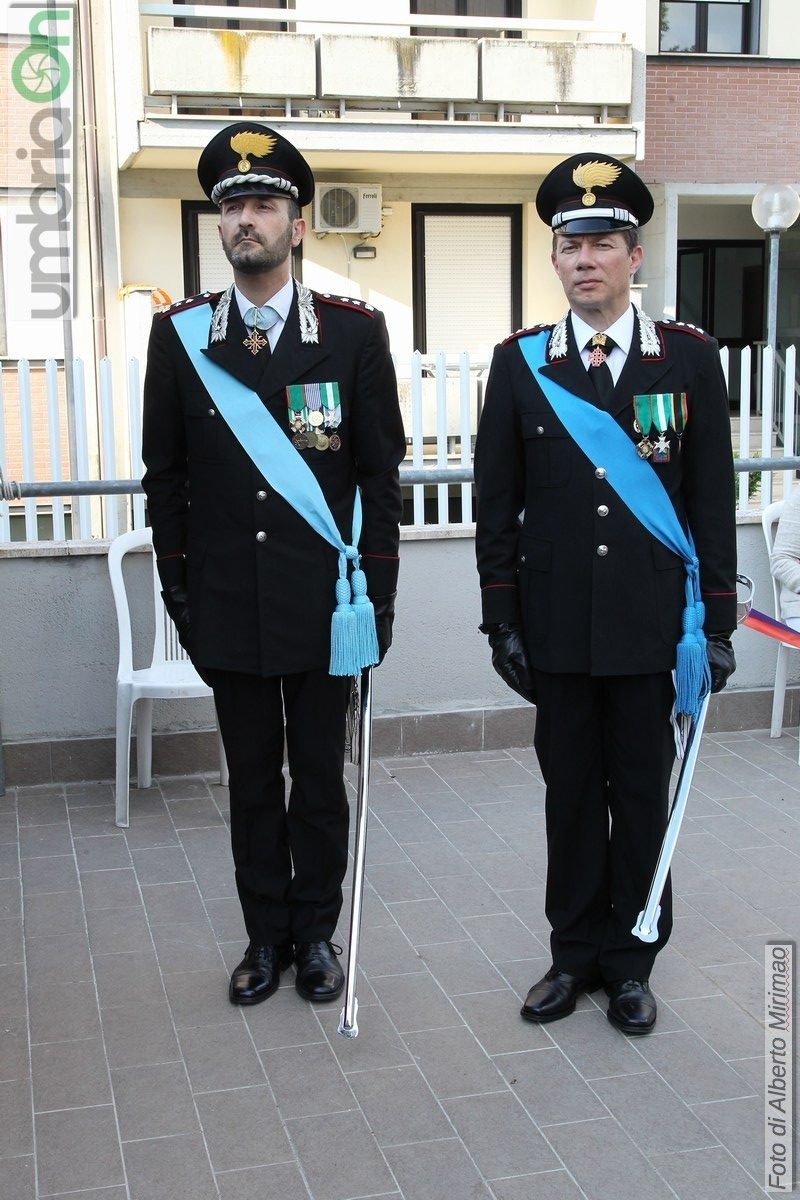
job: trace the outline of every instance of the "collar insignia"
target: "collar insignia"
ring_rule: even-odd
[[[302,284],[296,281],[301,340],[302,344],[319,344],[319,328],[317,314],[314,306],[312,292]]]
[[[655,322],[640,308],[637,312],[639,322],[640,340],[640,350],[643,357],[653,356],[661,358],[662,352],[661,342]]]
[[[567,351],[568,347],[567,338],[567,320],[568,314],[566,314],[554,327],[548,343],[548,357],[549,361],[559,360],[567,357]]]
[[[232,283],[223,294],[214,312],[211,329],[210,340],[211,344],[222,342],[226,340],[230,306],[233,298],[234,286]]]

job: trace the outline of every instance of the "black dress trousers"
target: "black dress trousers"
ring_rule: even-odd
[[[260,944],[331,939],[342,906],[342,882],[346,873],[349,812],[343,778],[346,711],[350,678],[330,676],[325,669],[271,677],[215,669],[208,670],[228,763],[230,782],[231,838],[237,888],[249,939]],[[290,781],[287,806],[283,770],[285,735]]]
[[[670,773],[676,755],[670,716],[674,695],[671,673],[596,677],[583,674],[555,674],[534,670],[537,705],[535,747],[547,788],[546,813],[548,864],[545,910],[552,927],[551,947],[554,966],[570,974],[607,983],[648,978],[657,953],[667,942],[671,928],[671,893],[669,879],[662,898],[657,941],[646,944],[630,933],[646,900],[666,826]]]

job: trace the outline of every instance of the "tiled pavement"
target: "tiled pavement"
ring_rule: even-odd
[[[59,1197],[81,1200],[339,1200],[380,1196],[403,1200],[716,1200],[749,1200],[762,1192],[763,944],[798,930],[800,914],[800,778],[796,740],[757,732],[707,737],[675,866],[676,929],[653,978],[661,1009],[656,1033],[631,1041],[608,1025],[600,993],[582,1000],[572,1018],[541,1028],[518,1018],[520,997],[549,964],[543,906],[544,846],[541,781],[531,749],[382,761],[374,764],[358,1036],[351,1042],[336,1035],[340,1004],[312,1008],[297,997],[290,971],[276,996],[250,1011],[227,1003],[227,973],[240,957],[244,941],[224,826],[226,792],[204,777],[162,779],[158,787],[133,793],[130,830],[115,828],[110,783],[22,788],[0,801],[0,1199]]]

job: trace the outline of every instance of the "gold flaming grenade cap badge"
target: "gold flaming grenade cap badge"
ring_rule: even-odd
[[[230,138],[231,149],[239,155],[238,170],[243,173],[251,170],[251,162],[248,157],[249,153],[264,158],[268,157],[275,145],[277,139],[273,136],[252,131],[242,131]]]
[[[584,189],[585,193],[581,198],[583,206],[593,206],[598,198],[594,195],[593,189],[608,187],[616,181],[621,172],[621,168],[611,163],[600,161],[591,161],[586,163],[581,163],[574,169],[572,174],[573,180],[577,186]]]

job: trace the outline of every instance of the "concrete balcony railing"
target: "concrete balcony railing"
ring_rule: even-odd
[[[316,40],[312,35],[259,31],[248,32],[159,27],[151,27],[148,32],[148,85],[151,95],[212,96],[266,95],[296,98],[317,95]]]
[[[402,115],[439,109],[446,118],[476,114],[503,120],[518,114],[544,112],[565,117],[585,114],[598,123],[633,121],[636,61],[633,47],[620,32],[615,40],[588,41],[404,36],[294,33],[151,26],[147,32],[148,111],[157,111],[169,102],[174,111],[202,111],[232,98],[244,110],[280,108],[287,115],[345,116],[348,109],[387,111]]]

